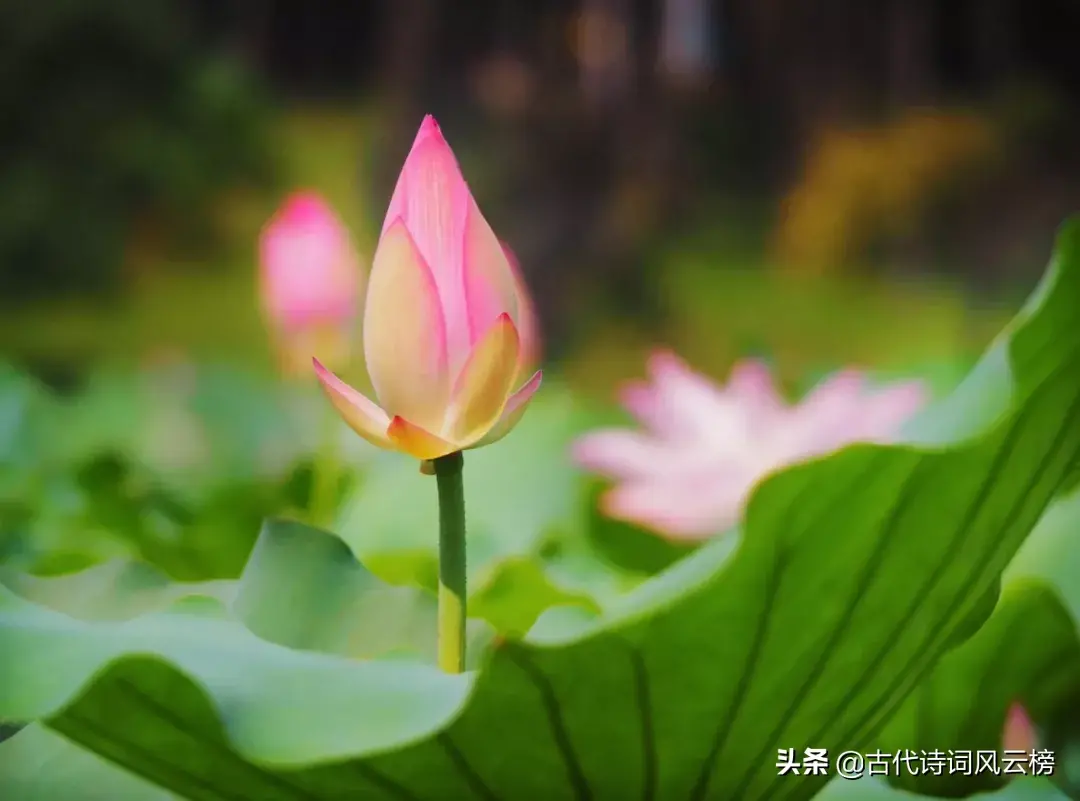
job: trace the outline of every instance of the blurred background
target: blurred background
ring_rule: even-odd
[[[221,359],[261,369],[273,364],[254,301],[257,231],[290,188],[312,188],[330,198],[369,257],[390,190],[423,112],[437,116],[494,228],[516,250],[539,304],[548,354],[584,392],[606,394],[615,380],[641,372],[642,354],[656,342],[673,346],[698,367],[720,374],[742,353],[766,354],[787,377],[841,362],[901,370],[962,362],[984,345],[1045,266],[1056,226],[1078,204],[1080,52],[1073,46],[1080,6],[1070,0],[509,0],[314,3],[297,0],[0,0],[0,354],[63,389],[101,362],[139,364],[170,358]]]

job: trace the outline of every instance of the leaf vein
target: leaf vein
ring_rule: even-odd
[[[628,643],[629,651],[635,682],[635,694],[641,721],[643,773],[642,801],[653,801],[656,794],[658,754],[657,756],[651,696],[650,679],[645,659],[640,649],[635,645]]]
[[[441,732],[436,738],[452,763],[475,794],[489,801],[501,801],[500,797],[488,786],[470,764],[447,732]]]
[[[778,553],[770,563],[771,567],[766,581],[765,598],[748,654],[737,686],[729,701],[728,710],[722,717],[696,782],[690,794],[691,801],[698,801],[705,797],[716,764],[740,711],[762,650],[770,624],[777,588],[786,566],[785,553]]]
[[[250,801],[247,797],[225,792],[181,766],[162,758],[151,750],[124,739],[108,728],[99,725],[91,718],[69,712],[63,719],[63,726],[49,725],[59,733],[68,737],[99,756],[158,786],[162,778],[171,775],[174,780],[167,786],[170,793],[183,793],[183,797],[192,801]],[[118,760],[109,753],[136,756],[135,760]],[[90,745],[96,741],[97,745]]]
[[[841,615],[829,634],[815,662],[778,722],[769,733],[762,748],[749,763],[749,769],[735,786],[732,796],[741,797],[753,780],[756,768],[762,764],[768,754],[774,749],[809,695],[821,678],[835,653],[837,643],[849,632],[850,623],[860,604],[872,587],[883,562],[882,558],[889,546],[895,539],[892,535],[915,493],[915,489],[925,478],[916,467],[905,479],[884,522],[877,543],[862,568],[855,589]],[[807,743],[818,741],[812,738]]]
[[[125,688],[132,699],[172,728],[195,743],[201,748],[242,768],[245,772],[257,776],[268,783],[307,801],[320,801],[317,796],[306,789],[248,761],[224,744],[206,738],[192,728],[189,723],[126,679],[120,679],[118,683]]]
[[[899,640],[901,634],[915,616],[961,548],[986,499],[1001,475],[1004,465],[1013,454],[1015,443],[1032,406],[1028,405],[1018,414],[996,454],[989,470],[955,537],[950,543],[947,557],[943,559],[919,591],[880,651],[844,695],[838,707],[841,711],[852,703],[874,676]],[[930,637],[921,645],[882,695],[881,700],[869,706],[863,717],[845,734],[836,740],[841,743],[863,742],[870,737],[886,722],[937,661],[962,620],[955,612],[939,625],[932,627]],[[1054,442],[1049,455],[1038,467],[1005,518],[1003,530],[1011,528],[1025,507],[1051,461],[1065,442],[1060,438]],[[1000,537],[985,559],[977,565],[947,606],[954,610],[984,576],[987,568],[993,563],[1005,537]],[[1063,429],[1071,427],[1080,413],[1080,396],[1069,409]],[[807,741],[820,742],[840,713],[826,721]],[[1037,392],[1050,385],[1055,369]],[[913,674],[917,681],[907,689],[903,689]],[[767,788],[766,798],[776,784],[775,778]],[[877,715],[883,709],[888,709],[887,715]],[[1041,505],[1050,502],[1048,496]],[[797,793],[803,788],[792,788]]]
[[[549,679],[527,656],[522,649],[508,642],[504,647],[508,656],[529,678],[539,692],[557,748],[566,767],[568,779],[577,798],[581,801],[591,801],[593,794],[568,734],[557,697]]]
[[[934,628],[923,648],[917,650],[908,662],[906,669],[897,673],[897,678],[883,695],[882,701],[872,706],[861,722],[855,726],[846,739],[862,740],[872,735],[893,713],[891,708],[900,704],[911,690],[902,691],[898,699],[894,696],[904,685],[911,676],[916,675],[916,685],[937,661],[949,639],[960,624],[955,615],[942,625]],[[1006,519],[1006,527],[1011,527],[1027,505],[1049,464],[1066,442],[1062,437],[1055,441],[1050,454],[1034,472],[1032,479],[1018,497],[1019,501],[1014,505]],[[983,578],[987,567],[993,563],[1003,541],[1004,537],[998,539],[988,557],[971,572],[968,579],[954,597],[950,606],[955,608],[960,600]],[[1080,396],[1078,396],[1066,416],[1066,427],[1074,426],[1080,416]],[[883,720],[875,721],[874,711],[887,706],[891,711]],[[1039,501],[1040,508],[1045,508],[1057,487]],[[930,649],[934,649],[919,668],[920,653],[925,653]],[[943,632],[942,643],[938,644],[938,639]],[[870,728],[866,733],[859,731],[863,728]]]
[[[405,801],[419,801],[419,797],[403,785],[387,776],[372,766],[361,761],[352,761],[347,765],[365,781],[375,786],[389,794]]]

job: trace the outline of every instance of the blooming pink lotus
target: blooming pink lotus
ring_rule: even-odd
[[[582,466],[620,482],[602,497],[602,510],[611,517],[643,525],[672,540],[698,540],[726,530],[737,522],[754,484],[770,472],[786,464],[828,452],[855,441],[887,441],[926,400],[920,382],[900,383],[871,391],[863,375],[850,370],[837,373],[816,388],[798,405],[790,406],[780,396],[766,365],[750,361],[736,365],[726,386],[718,386],[692,370],[674,354],[660,352],[649,360],[652,383],[635,383],[623,389],[622,402],[645,427],[645,432],[620,429],[599,430],[585,435],[572,446],[575,460]]]
[[[351,332],[357,317],[363,274],[348,232],[325,201],[312,191],[292,193],[263,229],[259,242],[261,290],[263,309],[287,371],[307,370],[311,358],[317,355],[333,365],[347,362],[351,343]]]
[[[536,354],[536,331],[530,303],[516,266],[482,215],[435,120],[425,117],[396,184],[373,261],[363,319],[363,343],[367,366],[378,404],[344,383],[315,360],[315,370],[328,397],[341,416],[361,436],[380,447],[401,451],[427,461],[464,449],[486,445],[506,435],[520,419],[541,381],[541,371],[528,375]]]

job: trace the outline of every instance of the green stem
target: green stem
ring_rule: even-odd
[[[439,501],[439,569],[437,646],[439,667],[447,673],[460,673],[464,671],[465,655],[466,585],[466,545],[464,497],[462,476],[463,457],[460,451],[433,460]]]
[[[323,415],[320,445],[315,460],[309,508],[311,523],[314,527],[327,529],[333,525],[336,509],[337,494],[340,474],[339,433],[338,418],[332,411]]]

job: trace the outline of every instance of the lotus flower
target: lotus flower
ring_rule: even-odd
[[[541,371],[528,375],[536,353],[534,320],[523,283],[512,260],[481,213],[437,124],[430,116],[424,119],[394,190],[373,261],[363,318],[363,348],[377,403],[346,384],[315,359],[315,371],[335,409],[358,434],[379,447],[401,451],[425,461],[461,450],[489,444],[506,435],[519,421],[541,381]]]
[[[1006,751],[1030,753],[1038,749],[1038,737],[1034,726],[1025,708],[1019,703],[1014,703],[1009,707],[1006,717],[1002,739],[1002,748]]]
[[[624,388],[622,402],[644,427],[645,431],[610,429],[591,432],[573,444],[574,459],[582,466],[620,482],[600,499],[604,513],[613,518],[636,523],[674,540],[701,540],[736,524],[751,490],[765,475],[789,463],[825,453],[855,441],[886,441],[896,434],[899,426],[925,402],[924,390],[918,382],[900,383],[873,391],[867,389],[865,377],[854,371],[839,372],[818,386],[802,403],[791,407],[779,396],[767,366],[750,360],[734,367],[727,386],[717,386],[670,353],[656,353],[649,361],[652,383],[637,383]]]
[[[293,193],[263,229],[259,242],[261,290],[264,315],[276,341],[286,372],[307,371],[312,357],[318,355],[331,364],[344,364],[349,358],[353,329],[358,313],[359,296],[363,275],[348,232],[325,201],[313,192]]]

